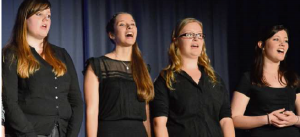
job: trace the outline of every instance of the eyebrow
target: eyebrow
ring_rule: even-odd
[[[118,21],[117,23],[126,21],[124,20],[120,20],[122,21]],[[136,21],[132,20],[130,21],[134,22]]]
[[[189,30],[182,33],[204,33],[202,31],[194,32],[193,32]]]
[[[275,37],[279,37],[281,36],[275,35],[273,36]],[[285,37],[283,38],[287,38],[289,37]]]

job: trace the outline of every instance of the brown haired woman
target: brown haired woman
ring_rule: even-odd
[[[115,45],[114,51],[98,58],[92,58],[87,61],[87,65],[85,75],[84,89],[86,105],[86,123],[87,136],[114,137],[122,136],[123,137],[141,137],[150,136],[150,128],[148,102],[154,97],[153,85],[146,65],[143,60],[136,41],[137,33],[137,29],[135,21],[131,15],[127,13],[119,13],[114,15],[107,25],[106,30],[110,39]]]
[[[296,74],[287,70],[285,64],[285,57],[289,47],[287,29],[281,25],[264,28],[260,35],[258,43],[255,48],[255,59],[251,72],[246,72],[243,76],[234,95],[232,103],[232,114],[235,128],[249,129],[251,137],[300,137],[300,131],[299,129],[300,125],[299,117],[300,113],[300,95],[299,80]]]
[[[48,42],[47,37],[51,23],[51,14],[49,1],[45,0],[25,0],[19,7],[15,24],[13,30],[13,34],[10,42],[4,50],[3,57],[2,71],[3,85],[3,100],[6,118],[5,125],[6,133],[9,136],[35,137],[39,136],[64,137],[74,137],[78,135],[81,126],[83,114],[83,105],[76,72],[72,60],[66,50],[53,45]]]
[[[206,53],[202,23],[194,18],[187,18],[180,21],[177,25],[172,34],[172,42],[169,51],[169,64],[161,73],[154,83],[155,91],[155,98],[150,104],[151,117],[154,117],[154,130],[156,137],[224,137],[231,137],[235,136],[231,115],[229,96],[222,79],[216,74],[210,64],[209,58]]]

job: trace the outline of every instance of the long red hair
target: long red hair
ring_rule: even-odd
[[[12,56],[12,60],[17,59],[17,74],[22,78],[27,78],[35,72],[40,69],[40,65],[31,52],[31,50],[29,46],[26,38],[27,36],[27,25],[26,20],[33,15],[39,11],[41,11],[50,8],[51,6],[50,2],[47,0],[24,0],[20,6],[18,10],[17,16],[15,22],[12,35],[10,39],[10,41],[4,50],[9,49],[13,50],[14,54],[14,56]],[[54,72],[56,76],[61,76],[65,74],[67,70],[65,64],[54,56],[53,50],[52,50],[49,42],[48,41],[48,36],[44,38],[43,43],[43,51],[41,55],[46,58],[45,59],[47,63],[48,62],[53,68],[53,72]]]

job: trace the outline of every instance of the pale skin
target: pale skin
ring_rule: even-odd
[[[232,114],[233,120],[235,127],[243,129],[250,129],[270,124],[276,127],[280,128],[294,125],[300,128],[300,121],[298,120],[299,116],[298,116],[291,111],[285,111],[284,108],[276,110],[268,114],[269,118],[269,123],[268,120],[267,115],[257,116],[243,116],[249,101],[251,99],[245,95],[241,93],[236,91],[234,94],[231,106],[232,106]],[[278,72],[280,61],[284,60],[285,55],[288,49],[288,40],[287,33],[283,30],[276,33],[276,34],[266,41],[265,47],[262,47],[262,41],[258,42],[259,48],[263,48],[264,55],[264,59],[263,74],[270,87],[275,88],[282,88],[286,87],[286,84],[280,83],[278,80]],[[297,94],[295,103],[296,109],[296,113],[300,115],[300,94]],[[278,50],[284,51],[283,53],[279,53]],[[282,81],[285,83],[285,79],[283,77]]]
[[[41,55],[43,51],[43,41],[46,36],[47,36],[50,29],[51,23],[51,12],[49,8],[42,11],[38,11],[38,12],[34,14],[26,20],[27,28],[27,34],[26,39],[28,43],[31,47],[35,48],[36,51]]]
[[[115,33],[109,33],[109,37],[115,42],[116,47],[114,51],[105,55],[106,56],[112,59],[124,61],[131,61],[132,45],[136,42],[137,30],[134,20],[130,14],[121,14],[117,16],[115,26],[114,24]],[[85,75],[84,84],[84,90],[86,105],[86,116],[87,114],[86,123],[86,132],[88,137],[96,137],[97,135],[98,124],[99,104],[99,82],[98,78],[95,74],[90,65],[89,65]],[[147,102],[145,107],[146,111],[147,120],[143,122],[148,136],[151,137],[150,119],[149,110],[149,105]],[[132,34],[132,37],[126,37],[127,34]]]
[[[189,39],[182,37],[177,38],[179,39],[173,39],[178,41],[180,51],[181,55],[181,61],[182,65],[181,69],[185,71],[189,76],[191,76],[195,83],[199,83],[199,81],[201,77],[201,72],[198,68],[198,58],[201,54],[204,41],[203,39],[196,39],[198,38]],[[168,118],[169,117],[163,116],[158,116],[160,117],[155,117],[153,120],[154,128],[154,132],[156,137],[169,137],[168,132],[166,124],[167,124]],[[224,136],[225,137],[234,137],[235,135],[233,123],[231,118],[224,118],[220,120],[220,125],[222,129]],[[184,26],[182,30],[181,30],[179,34],[190,33],[202,33],[202,28],[199,24],[195,22],[191,22]]]

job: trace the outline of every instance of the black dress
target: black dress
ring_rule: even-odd
[[[121,137],[146,137],[147,135],[143,122],[146,118],[145,102],[138,100],[137,92],[137,88],[132,76],[131,72],[130,63],[129,61],[122,61],[111,59],[105,56],[102,56],[97,58],[90,58],[87,62],[87,66],[90,64],[93,70],[98,77],[100,82],[99,89],[99,103],[98,132],[98,136],[103,137]]]
[[[30,47],[31,52],[40,65],[40,68],[28,78],[21,78],[17,73],[17,63],[15,51],[11,48],[4,51],[2,66],[3,90],[3,104],[5,112],[5,132],[11,136],[18,136],[35,137],[38,135],[49,135],[53,129],[55,124],[59,124],[60,137],[73,137],[78,136],[83,118],[83,103],[80,90],[76,71],[71,58],[65,49],[52,45],[50,45],[53,52],[54,56],[60,60],[66,65],[67,71],[63,76],[58,77],[53,73],[52,66],[48,63],[38,54],[34,48]],[[13,55],[16,58],[12,58]]]
[[[226,117],[231,117],[230,103],[229,99],[229,95],[222,81],[218,75],[217,78],[218,82],[215,86],[210,80],[210,79],[201,66],[199,68],[202,73],[202,75],[198,84],[184,71],[174,74],[176,81],[173,85],[174,90],[170,90],[167,88],[165,79],[160,75],[156,80],[154,84],[155,91],[155,95],[154,100],[150,103],[150,107],[151,117],[155,117],[164,116],[168,117],[167,126],[168,133],[170,137],[223,137],[223,133],[220,124],[220,120]]]
[[[258,116],[265,115],[279,109],[285,108],[285,110],[293,111],[295,114],[295,104],[296,94],[300,93],[300,89],[298,88],[285,87],[285,88],[260,87],[251,84],[250,77],[250,72],[246,72],[243,76],[238,86],[237,91],[245,95],[250,98],[249,102],[244,115],[249,116]],[[292,126],[281,128],[266,125],[261,127],[255,128],[250,130],[250,136],[253,137],[300,137],[300,131],[298,127]]]

